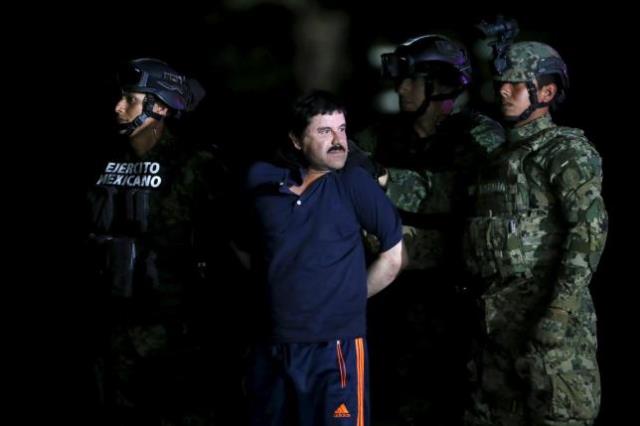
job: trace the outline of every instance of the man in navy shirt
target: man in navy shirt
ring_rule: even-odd
[[[402,239],[401,222],[396,210],[372,176],[359,166],[346,166],[348,150],[344,107],[329,93],[316,91],[298,101],[294,107],[290,133],[292,161],[285,164],[257,163],[250,169],[247,181],[260,237],[251,264],[259,274],[268,318],[265,338],[254,349],[248,380],[252,425],[347,425],[364,426],[369,424],[368,389],[365,334],[366,300],[390,284],[407,261]],[[363,229],[377,236],[381,244],[380,256],[367,268],[361,235]]]

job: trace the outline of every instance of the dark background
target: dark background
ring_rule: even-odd
[[[54,401],[68,423],[74,423],[91,400],[90,382],[84,372],[87,362],[83,341],[92,331],[83,319],[88,313],[82,299],[84,285],[76,262],[81,256],[82,227],[79,215],[84,197],[83,192],[98,157],[109,148],[107,143],[118,93],[113,79],[119,63],[138,57],[159,57],[184,73],[198,78],[209,92],[198,111],[187,119],[189,139],[194,143],[215,144],[235,168],[263,155],[285,137],[285,114],[293,98],[315,81],[295,66],[306,63],[313,70],[335,57],[336,65],[324,75],[332,77],[321,83],[344,98],[350,108],[350,129],[356,130],[375,118],[374,96],[383,87],[377,70],[369,65],[366,54],[374,43],[397,44],[412,36],[439,31],[465,39],[472,23],[499,13],[518,19],[521,30],[519,40],[536,39],[556,47],[568,65],[571,82],[568,101],[556,116],[557,123],[584,129],[601,154],[604,162],[604,196],[611,222],[606,250],[591,286],[599,319],[599,352],[603,384],[603,403],[598,425],[612,425],[632,412],[634,357],[638,323],[632,320],[637,282],[633,266],[633,207],[636,196],[634,169],[637,85],[636,46],[631,47],[636,27],[625,20],[626,12],[611,5],[581,6],[566,11],[546,2],[530,2],[525,5],[488,5],[469,7],[461,3],[440,5],[402,0],[378,3],[323,1],[273,1],[223,1],[209,6],[145,4],[115,4],[80,7],[44,19],[48,24],[42,39],[53,85],[38,81],[47,90],[41,98],[53,111],[58,129],[41,152],[50,159],[48,177],[64,183],[43,194],[41,207],[52,221],[46,238],[37,237],[48,260],[45,282],[61,282],[65,285],[45,289],[43,295],[57,296],[46,303],[57,321],[46,322],[40,364],[56,374],[42,386],[35,377],[27,392]],[[304,50],[299,34],[315,34],[321,41],[338,36],[337,50]],[[325,26],[314,33],[314,16],[327,16],[326,22],[342,22],[341,26]],[[56,37],[47,43],[48,27]]]

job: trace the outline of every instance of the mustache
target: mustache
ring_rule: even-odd
[[[346,151],[344,147],[341,145],[332,145],[327,152],[329,153],[337,151],[341,151],[345,152]]]

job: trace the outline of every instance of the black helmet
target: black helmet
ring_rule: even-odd
[[[394,52],[382,55],[382,73],[384,78],[399,79],[414,76],[441,76],[445,73],[454,74],[456,85],[464,87],[470,84],[472,72],[468,54],[464,46],[456,41],[440,35],[429,34],[410,39],[397,47]]]
[[[205,95],[205,91],[197,81],[177,72],[163,61],[151,58],[141,58],[130,61],[127,65],[119,74],[120,85],[122,89],[127,91],[153,94],[159,100],[175,111],[192,111]]]
[[[130,61],[118,74],[119,83],[123,91],[136,92],[148,94],[144,99],[142,113],[129,123],[122,123],[119,130],[119,134],[129,135],[137,128],[143,124],[147,118],[154,118],[161,121],[165,117],[154,112],[153,107],[156,101],[160,101],[176,112],[174,117],[178,117],[182,112],[194,110],[205,94],[203,87],[195,80],[180,74],[163,61],[150,58],[141,58]]]

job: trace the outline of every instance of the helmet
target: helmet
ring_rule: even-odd
[[[569,84],[568,74],[566,65],[556,50],[543,43],[535,42],[518,42],[510,46],[507,52],[507,58],[506,65],[503,69],[499,70],[495,78],[496,81],[510,82],[533,82],[537,76],[545,74],[556,74],[562,87],[559,87],[559,94],[563,95]]]
[[[163,61],[150,58],[141,58],[130,61],[118,74],[118,78],[123,91],[144,93],[151,95],[144,98],[142,113],[129,123],[121,123],[119,133],[125,135],[131,135],[133,131],[142,125],[148,117],[163,121],[164,117],[152,110],[157,99],[176,112],[175,117],[178,118],[183,111],[193,111],[206,93],[203,87],[195,80],[180,74]]]
[[[546,44],[538,42],[519,42],[511,45],[506,52],[506,58],[501,67],[497,67],[494,79],[497,82],[525,82],[529,94],[530,106],[518,116],[510,117],[505,117],[506,122],[514,124],[523,121],[530,117],[534,110],[548,106],[549,102],[539,102],[534,82],[539,75],[554,75],[558,77],[559,85],[557,94],[552,105],[562,102],[565,98],[569,82],[566,64],[555,50]]]
[[[176,71],[163,61],[150,58],[141,58],[130,61],[127,65],[119,74],[120,85],[122,89],[128,91],[153,94],[159,100],[176,111],[192,111],[204,96],[206,92],[196,80],[190,79]]]
[[[471,81],[471,67],[468,54],[464,46],[456,41],[440,35],[430,34],[410,39],[396,48],[394,52],[382,55],[382,77],[396,79],[413,76],[429,76],[440,77],[445,74],[454,75],[456,85],[467,86]]]

